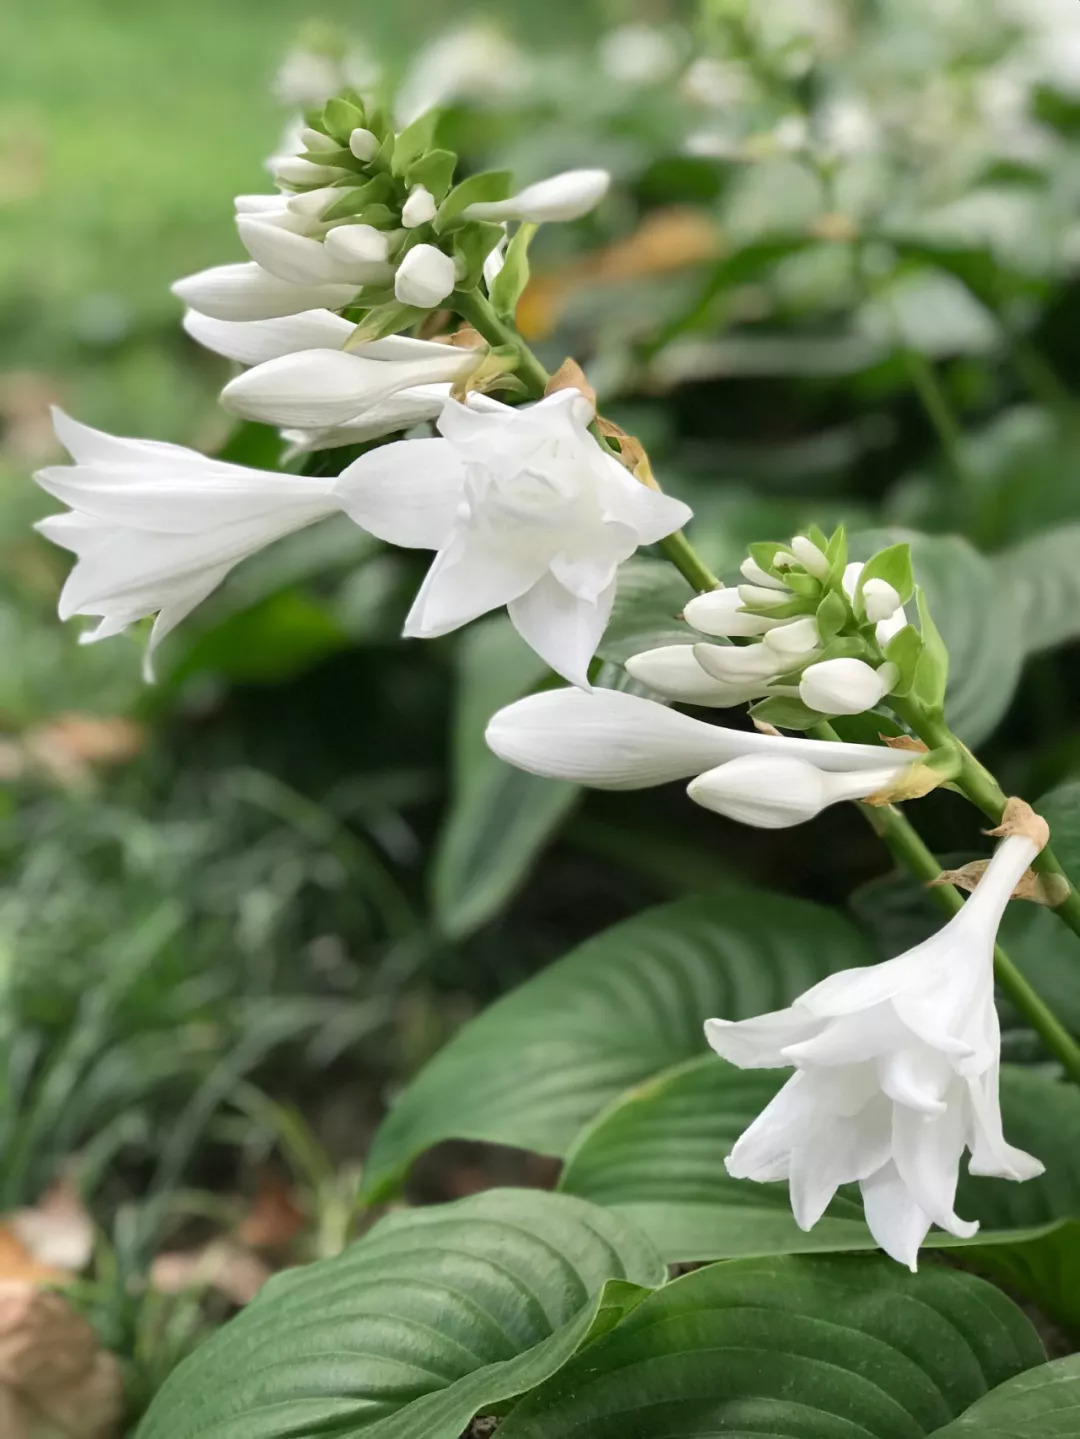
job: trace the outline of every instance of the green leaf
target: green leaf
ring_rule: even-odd
[[[804,732],[828,718],[819,711],[811,709],[795,696],[773,696],[752,705],[749,712],[754,720],[773,725],[778,728]]]
[[[359,322],[346,344],[346,350],[390,336],[410,327],[429,314],[426,310],[409,306],[393,300],[369,310],[365,317]]]
[[[913,1439],[933,1434],[996,1386],[1044,1361],[1042,1346],[1032,1324],[1004,1294],[972,1276],[930,1264],[916,1275],[885,1259],[817,1257],[737,1261],[692,1272],[646,1298],[621,1324],[516,1406],[499,1427],[499,1439],[561,1439],[572,1434],[597,1439],[668,1439],[672,1436],[760,1436],[781,1439]]]
[[[393,193],[393,183],[387,174],[379,174],[362,184],[357,185],[351,183],[340,186],[341,197],[333,202],[322,214],[322,221],[329,222],[351,218],[386,200]]]
[[[638,556],[619,567],[616,599],[611,618],[598,650],[599,657],[609,662],[621,664],[634,655],[650,649],[668,645],[699,643],[704,637],[682,619],[682,612],[694,595],[694,589],[665,561]]]
[[[937,1432],[935,1439],[1074,1439],[1080,1431],[1080,1355],[1071,1355],[1030,1369],[1014,1377],[975,1402],[963,1415]]]
[[[880,579],[891,585],[899,594],[901,603],[906,604],[914,593],[914,579],[910,544],[902,542],[880,551],[867,561],[860,576],[856,592],[860,602],[865,584],[871,579]]]
[[[884,653],[887,660],[897,665],[901,676],[890,692],[902,697],[911,692],[923,652],[924,644],[919,630],[909,624],[891,638],[885,648]]]
[[[931,614],[924,590],[920,587],[917,591],[917,604],[921,642],[912,677],[911,694],[932,712],[940,712],[944,709],[947,693],[949,669],[949,653]]]
[[[410,188],[420,184],[427,188],[437,202],[444,198],[451,185],[458,158],[452,151],[440,150],[430,150],[409,167],[406,177],[406,182]]]
[[[353,130],[366,127],[366,118],[362,108],[348,100],[340,97],[335,97],[328,101],[323,111],[323,121],[326,132],[342,145],[347,146]]]
[[[817,608],[816,617],[819,631],[823,642],[827,643],[843,629],[849,618],[848,606],[843,596],[835,590],[830,590],[825,594]]]
[[[515,318],[517,305],[530,279],[529,246],[539,227],[535,224],[523,223],[518,228],[507,248],[503,266],[491,287],[490,298],[497,315],[509,322]]]
[[[477,1413],[517,1397],[556,1372],[593,1334],[605,1332],[665,1276],[655,1251],[627,1222],[593,1205],[540,1191],[494,1190],[452,1204],[391,1214],[338,1258],[285,1272],[271,1281],[257,1300],[181,1365],[161,1389],[138,1432],[141,1439],[296,1439],[300,1435],[347,1439],[457,1439]]]
[[[484,264],[488,256],[502,240],[504,232],[500,225],[484,222],[471,222],[454,233],[452,238],[454,254],[460,260],[459,273],[459,288],[466,290],[475,288],[482,281]]]
[[[454,188],[442,203],[434,222],[436,232],[441,233],[457,220],[468,206],[474,203],[488,203],[502,200],[510,197],[513,175],[509,170],[481,172],[467,178]]]
[[[1080,887],[1080,779],[1056,788],[1040,798],[1037,807],[1039,812],[1046,820],[1050,827],[1054,851],[1073,884]]]
[[[703,1051],[702,1021],[711,1015],[743,1018],[783,1006],[827,973],[867,962],[862,938],[840,915],[810,903],[742,888],[654,908],[597,936],[494,1005],[461,1031],[408,1086],[378,1131],[367,1163],[365,1193],[371,1200],[394,1190],[418,1153],[448,1138],[460,1137],[518,1146],[553,1155],[564,1154],[584,1124],[629,1086]]]
[[[1021,634],[1025,652],[1030,655],[1080,639],[1080,524],[1072,524],[1037,535],[995,557],[999,579],[1019,614]]]
[[[393,148],[391,165],[392,173],[396,176],[403,177],[406,173],[423,154],[432,147],[435,133],[440,117],[439,108],[433,108],[420,116],[397,135]]]
[[[507,765],[490,752],[483,737],[486,725],[496,711],[534,689],[548,675],[547,665],[521,640],[507,618],[498,616],[471,627],[461,639],[454,734],[451,807],[438,842],[433,869],[433,902],[440,931],[458,940],[486,922],[512,895],[581,792],[576,785],[543,779]]]
[[[669,1264],[757,1255],[875,1248],[854,1189],[837,1197],[824,1219],[807,1234],[798,1228],[791,1215],[786,1185],[732,1180],[722,1162],[736,1140],[790,1077],[790,1072],[741,1071],[710,1055],[673,1068],[622,1095],[581,1133],[568,1154],[559,1189],[617,1209],[648,1234]],[[1044,1159],[1048,1173],[1024,1184],[961,1176],[956,1212],[983,1225],[974,1253],[994,1268],[999,1245],[1039,1237],[1058,1220],[1080,1216],[1080,1090],[1016,1066],[1004,1066],[1001,1088],[1005,1130],[1010,1142]],[[1080,1293],[1073,1292],[1070,1310],[1063,1312],[1060,1295],[1033,1276],[1027,1289],[1059,1317],[1073,1322],[1080,1317]],[[929,1243],[952,1249],[965,1243],[933,1230]],[[1002,1266],[1013,1266],[1014,1260],[1002,1249]]]
[[[968,745],[978,745],[991,734],[1009,707],[1019,680],[1023,654],[1019,614],[990,560],[979,554],[967,541],[954,536],[898,535],[876,530],[853,538],[853,558],[869,557],[890,540],[905,538],[911,543],[915,579],[923,589],[947,651],[949,663],[946,716],[953,728]]]

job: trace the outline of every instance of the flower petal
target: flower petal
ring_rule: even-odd
[[[391,544],[409,548],[440,549],[450,540],[465,480],[465,468],[451,446],[444,439],[414,439],[383,445],[357,458],[333,483],[333,493],[352,520],[375,536]]]
[[[668,700],[712,708],[728,708],[741,705],[757,695],[757,688],[729,684],[714,678],[703,669],[696,658],[693,644],[677,644],[650,650],[631,657],[625,663],[626,670],[637,680]]]
[[[281,356],[308,349],[341,349],[356,327],[352,323],[327,309],[302,312],[292,316],[252,321],[224,321],[188,309],[183,320],[184,329],[199,344],[212,351],[246,366],[258,365]]]
[[[792,1064],[785,1054],[792,1045],[809,1039],[822,1030],[822,1021],[794,1006],[741,1021],[730,1021],[716,1017],[705,1021],[706,1040],[717,1054],[741,1068],[784,1068]]]
[[[588,668],[609,621],[617,587],[614,581],[594,600],[580,598],[572,594],[551,574],[546,574],[529,590],[509,603],[508,610],[511,621],[524,640],[561,676],[584,689],[589,689]]]
[[[172,290],[190,309],[224,321],[248,321],[287,316],[314,309],[338,310],[348,305],[356,295],[358,287],[355,283],[296,285],[284,281],[251,262],[216,267],[194,274],[174,283]]]
[[[451,632],[481,615],[514,601],[539,580],[546,568],[542,558],[529,562],[512,550],[497,548],[487,535],[458,531],[448,546],[440,551],[428,572],[405,623],[405,637],[431,638]]]
[[[892,1147],[893,1159],[900,1177],[921,1209],[939,1226],[958,1237],[969,1238],[978,1232],[979,1223],[962,1221],[953,1212],[960,1160],[965,1147],[967,1117],[964,1104],[951,1099],[942,1114],[932,1118],[900,1105],[894,1106]]]
[[[894,1163],[890,1161],[874,1174],[862,1180],[860,1185],[866,1221],[871,1233],[884,1252],[913,1271],[917,1270],[918,1252],[931,1226],[931,1219],[919,1206],[902,1180]]]

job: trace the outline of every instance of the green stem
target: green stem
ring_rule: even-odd
[[[551,377],[516,330],[498,317],[487,298],[477,290],[455,292],[450,301],[457,312],[494,346],[513,348],[517,355],[518,364],[515,372],[538,398],[544,394]],[[708,568],[681,531],[661,540],[659,548],[697,592],[705,592],[719,588],[721,582]]]
[[[951,918],[962,909],[964,902],[957,888],[950,884],[933,884],[942,874],[941,864],[910,823],[895,805],[877,807],[859,803],[857,807],[869,825],[885,844],[899,865],[924,884],[934,886],[928,890],[934,902]],[[1049,1052],[1057,1058],[1070,1078],[1080,1084],[1080,1047],[999,944],[994,951],[995,976],[1002,991],[1041,1039]],[[823,723],[814,727],[813,734],[820,739],[835,740],[840,738],[832,726]]]
[[[455,291],[448,302],[474,329],[494,346],[511,348],[516,352],[518,363],[515,373],[526,385],[534,397],[542,397],[551,377],[513,326],[509,325],[498,317],[489,301],[478,289],[463,291]]]

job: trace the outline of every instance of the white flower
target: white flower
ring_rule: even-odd
[[[828,774],[808,759],[747,755],[700,775],[687,787],[690,798],[700,805],[739,822],[761,828],[788,828],[811,820],[825,808],[840,801],[864,799],[889,785],[897,776],[895,764],[875,770]],[[802,741],[812,757],[814,741]]]
[[[875,623],[891,620],[899,608],[901,603],[899,594],[893,585],[882,579],[872,578],[864,583],[862,595],[864,608],[868,621]]]
[[[368,354],[318,348],[280,356],[252,368],[226,384],[220,399],[226,409],[250,419],[279,426],[319,429],[347,424],[403,390],[461,379],[480,363],[480,353],[443,345],[429,345],[417,359],[384,359]]]
[[[349,148],[352,154],[363,163],[369,163],[378,152],[380,145],[378,138],[372,131],[362,127],[357,127],[351,133],[349,139]]]
[[[762,644],[739,647],[702,644],[694,645],[694,657],[705,671],[719,681],[731,685],[757,686],[758,694],[767,691],[769,681],[790,667],[790,662]]]
[[[389,261],[391,236],[367,224],[340,224],[329,230],[323,242],[323,246],[335,263],[350,272],[350,278],[362,269],[371,276],[365,283],[380,283],[388,280],[392,271]]]
[[[967,1238],[979,1227],[958,1218],[953,1209],[960,1161],[966,1148],[971,1150],[970,1173],[1024,1181],[1042,1172],[1041,1163],[1005,1142],[998,1098],[1000,1033],[994,1002],[993,953],[998,925],[1012,891],[1039,850],[1036,842],[1016,834],[1001,843],[972,898],[948,925],[927,941],[888,963],[834,974],[802,995],[789,1009],[736,1023],[714,1018],[705,1024],[709,1043],[724,1058],[742,1068],[795,1067],[796,1073],[738,1141],[726,1163],[733,1177],[763,1181],[788,1180],[795,1220],[806,1231],[816,1224],[840,1185],[859,1182],[869,1229],[886,1253],[914,1270],[919,1248],[932,1224]]]
[[[271,158],[267,166],[278,183],[295,188],[332,185],[342,180],[355,180],[355,172],[342,167],[318,164],[295,155],[279,155]]]
[[[489,723],[486,738],[491,749],[501,758],[528,772],[602,789],[625,790],[644,788],[705,774],[744,756],[809,764],[839,778],[864,775],[868,794],[883,784],[882,774],[892,779],[916,759],[913,754],[875,746],[795,738],[715,726],[674,711],[654,701],[619,691],[564,689],[534,694],[499,711]]]
[[[402,225],[407,229],[413,229],[429,223],[434,219],[438,208],[433,195],[424,185],[417,185],[410,192],[402,210]]]
[[[776,625],[763,636],[762,647],[773,652],[782,659],[792,663],[798,662],[820,646],[821,641],[816,620],[812,615]]]
[[[886,663],[875,669],[864,661],[853,658],[837,658],[810,665],[802,674],[799,687],[800,698],[809,708],[830,715],[854,715],[870,710],[889,693],[899,678],[899,671],[894,664]]]
[[[606,626],[614,599],[617,567],[641,545],[654,543],[682,526],[692,514],[685,504],[640,484],[612,455],[605,453],[587,429],[592,409],[578,392],[565,389],[530,407],[514,408],[477,396],[467,406],[450,401],[438,422],[443,439],[402,441],[361,456],[340,478],[346,488],[342,504],[358,523],[389,542],[439,550],[406,622],[405,635],[428,638],[449,632],[504,604],[519,634],[557,671],[576,684],[587,685],[587,668]],[[446,502],[434,507],[429,497],[433,487]]]
[[[339,447],[359,444],[404,430],[420,423],[436,419],[450,399],[452,388],[451,383],[411,386],[368,408],[347,423],[320,429],[283,429],[282,436],[289,446],[287,459],[303,454]]]
[[[183,319],[183,328],[197,343],[214,352],[246,366],[254,366],[282,356],[309,349],[342,349],[356,327],[352,323],[328,310],[313,310],[278,318],[249,321],[219,320],[189,309]]]
[[[684,611],[686,620],[702,633],[717,637],[754,637],[762,635],[782,622],[746,612],[738,589],[721,588],[696,597],[688,603]]]
[[[733,708],[760,697],[761,689],[757,683],[719,680],[704,669],[695,654],[695,646],[691,644],[678,644],[661,647],[632,656],[626,662],[625,667],[632,677],[668,700],[712,708]]]
[[[808,573],[819,579],[826,579],[830,570],[830,563],[824,552],[808,538],[803,536],[796,536],[791,542],[791,550],[797,560]]]
[[[452,257],[430,244],[420,244],[408,251],[398,267],[395,279],[395,296],[400,303],[421,308],[430,309],[442,303],[453,291],[457,279],[455,263]]]
[[[175,283],[171,290],[190,308],[202,314],[225,321],[248,321],[283,317],[315,309],[339,310],[354,301],[358,287],[353,282],[300,285],[284,281],[253,262],[215,267],[189,276]]]
[[[88,642],[119,634],[139,619],[156,614],[147,657],[163,638],[221,583],[230,570],[244,558],[285,535],[338,510],[333,480],[285,475],[215,461],[179,446],[151,441],[113,438],[54,412],[56,433],[76,463],[42,470],[34,477],[43,489],[69,506],[70,511],[39,522],[41,533],[78,556],[59,600],[60,619],[82,614],[100,617],[98,628],[82,637]]]
[[[590,212],[603,200],[610,186],[611,174],[602,170],[581,169],[560,174],[527,187],[517,195],[501,201],[475,203],[465,208],[464,217],[469,220],[502,221],[519,220],[535,223],[575,220]]]

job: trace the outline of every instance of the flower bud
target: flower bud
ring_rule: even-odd
[[[812,665],[803,672],[799,687],[801,700],[810,708],[831,715],[858,714],[873,708],[890,690],[900,676],[894,664],[885,664],[876,670],[862,660],[851,658],[837,658]]]
[[[738,587],[738,594],[742,603],[747,606],[768,608],[780,606],[788,603],[793,597],[791,592],[785,588],[775,588],[752,584],[745,584]]]
[[[465,220],[501,221],[516,220],[538,223],[575,220],[592,211],[604,198],[609,188],[611,178],[607,171],[582,169],[563,173],[527,187],[517,195],[502,201],[473,203],[464,210]]]
[[[354,177],[353,172],[340,167],[316,164],[297,156],[281,156],[272,161],[272,172],[276,180],[281,184],[297,188],[333,185],[338,180]]]
[[[828,558],[820,548],[806,537],[798,536],[792,540],[791,549],[796,558],[808,573],[821,580],[827,578],[831,568]]]
[[[388,275],[382,276],[381,269],[387,265],[389,253],[389,240],[386,234],[369,225],[362,224],[350,225],[337,225],[327,233],[323,246],[333,259],[343,266],[348,267],[359,265],[374,266],[380,271],[379,276],[374,276],[367,283],[377,282],[379,277],[389,279]]]
[[[455,260],[432,245],[422,244],[415,247],[406,254],[397,271],[395,282],[395,296],[400,303],[426,309],[434,308],[450,295],[457,281]]]
[[[374,158],[381,146],[377,136],[371,131],[362,127],[358,127],[351,132],[349,139],[349,148],[352,154],[363,163],[368,163]]]
[[[847,773],[826,773],[808,761],[794,757],[748,755],[734,759],[694,779],[687,788],[689,797],[703,807],[741,823],[764,829],[788,828],[811,820],[826,807],[843,800],[866,798],[896,778],[894,768]]]
[[[750,584],[786,592],[788,588],[783,581],[767,573],[753,558],[749,557],[742,562],[740,569],[743,576]]]
[[[633,678],[671,701],[713,708],[728,708],[743,704],[757,697],[760,688],[755,684],[729,683],[716,679],[703,668],[695,656],[693,645],[684,644],[661,647],[632,656],[626,662],[626,668]]]
[[[300,141],[305,149],[310,153],[331,152],[339,148],[337,141],[322,132],[309,127],[303,127],[300,132]]]
[[[738,589],[722,588],[697,596],[686,605],[684,613],[686,620],[702,633],[720,637],[749,637],[762,635],[775,626],[777,621],[745,612],[742,608],[742,600]]]
[[[778,656],[786,660],[796,660],[810,653],[820,646],[820,636],[816,620],[812,615],[786,623],[781,623],[772,629],[764,636],[763,643]]]
[[[845,568],[842,578],[842,588],[849,601],[854,601],[855,594],[864,566],[862,562],[851,562]]]
[[[862,595],[867,620],[875,624],[892,618],[901,604],[900,595],[893,585],[882,579],[872,578],[864,583]]]
[[[437,213],[437,204],[431,192],[424,185],[417,185],[411,191],[402,209],[402,223],[406,229],[413,229],[431,222]]]
[[[754,645],[742,647],[713,645],[702,643],[694,646],[694,657],[706,672],[726,684],[747,686],[764,684],[786,668],[786,663],[763,645]]]

